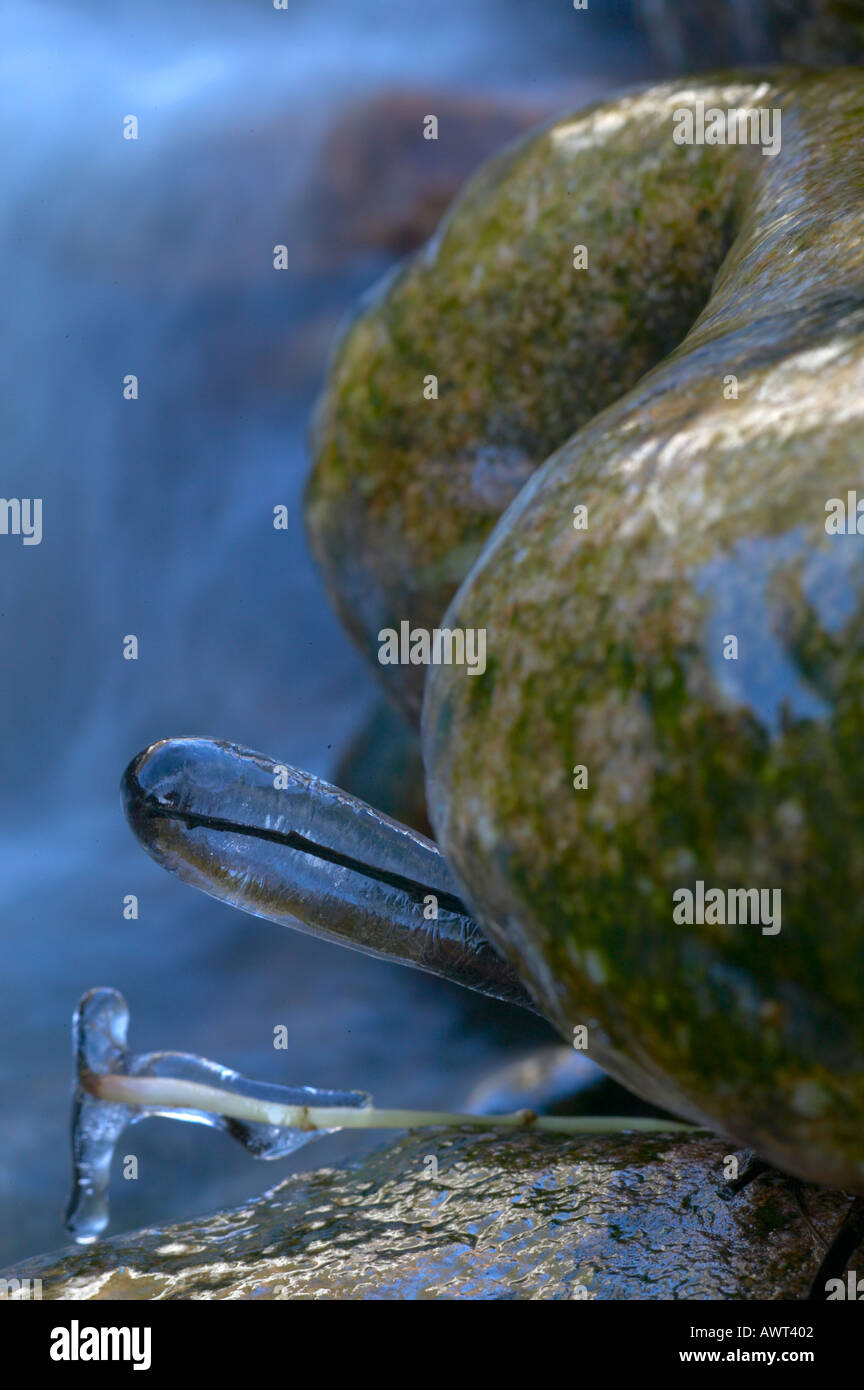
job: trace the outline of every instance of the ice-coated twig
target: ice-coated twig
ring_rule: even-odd
[[[117,1142],[126,1127],[153,1115],[206,1125],[226,1132],[258,1159],[282,1158],[316,1138],[341,1126],[341,1120],[327,1121],[327,1112],[340,1116],[370,1105],[366,1093],[284,1086],[252,1081],[226,1067],[193,1055],[173,1052],[132,1055],[127,1048],[129,1011],[124,997],[115,989],[100,988],[89,991],[78,1004],[73,1023],[76,1076],[72,1117],[73,1184],[66,1219],[67,1229],[80,1244],[94,1241],[108,1224],[110,1167]],[[258,1105],[259,1119],[243,1119],[212,1103],[209,1107],[163,1099],[164,1077],[173,1082],[216,1097],[222,1095]],[[318,1129],[273,1125],[261,1117],[270,1105],[277,1108],[314,1106],[324,1117]],[[128,1102],[121,1087],[149,1084],[153,1094]]]
[[[692,1125],[655,1118],[539,1116],[527,1109],[503,1116],[429,1111],[375,1109],[366,1093],[322,1091],[307,1087],[292,1088],[252,1081],[218,1064],[188,1054],[163,1052],[132,1056],[125,1047],[130,1011],[118,991],[103,988],[91,991],[82,999],[75,1016],[77,1079],[73,1112],[73,1186],[66,1226],[80,1243],[93,1242],[107,1225],[110,1165],[116,1143],[125,1126],[155,1115],[211,1125],[232,1135],[255,1157],[271,1159],[287,1155],[315,1137],[344,1128],[381,1129],[450,1126],[505,1130],[524,1129],[571,1136],[625,1132],[694,1132]]]
[[[296,1129],[305,1133],[336,1128],[373,1129],[396,1129],[438,1126],[466,1127],[482,1129],[527,1129],[564,1135],[603,1134],[627,1131],[646,1132],[693,1132],[695,1127],[666,1119],[606,1116],[544,1116],[527,1109],[501,1115],[377,1108],[370,1104],[361,1108],[342,1108],[330,1106],[279,1104],[173,1077],[139,1077],[109,1076],[99,1079],[95,1090],[101,1098],[128,1106],[140,1106],[155,1114],[170,1108],[217,1114],[258,1124]]]

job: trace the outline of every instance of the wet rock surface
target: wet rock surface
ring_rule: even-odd
[[[864,551],[854,512],[864,461],[861,426],[864,391],[864,165],[857,136],[864,100],[860,76],[840,74],[765,90],[765,103],[782,108],[790,135],[777,159],[762,159],[738,232],[705,308],[678,351],[551,457],[510,509],[446,617],[446,626],[486,627],[489,662],[481,680],[453,667],[432,668],[427,690],[425,747],[431,817],[440,843],[487,927],[565,1036],[577,1024],[591,1024],[591,1056],[631,1089],[734,1138],[802,1177],[864,1192],[864,1146],[858,1121],[864,1096],[864,1042],[860,964],[864,950],[864,787],[858,754],[864,710]],[[689,918],[672,914],[700,885],[723,898]],[[849,532],[829,529],[830,499],[841,499]],[[737,889],[768,894],[757,910],[727,896]],[[574,530],[574,506],[585,506],[586,527]],[[577,764],[588,782],[573,786]]]
[[[363,306],[338,348],[317,422],[318,461],[308,495],[311,539],[343,616],[392,694],[416,717],[427,677],[424,748],[431,822],[469,902],[563,1035],[590,1024],[592,1058],[641,1096],[727,1135],[799,1177],[864,1192],[864,1154],[858,1121],[864,1096],[860,963],[864,949],[864,788],[858,755],[864,699],[864,553],[856,530],[864,379],[864,85],[858,71],[734,75],[655,88],[560,119],[481,169],[430,244]],[[486,674],[468,679],[464,666],[378,665],[377,632],[403,622],[487,632]],[[770,156],[757,144],[676,144],[672,134],[678,110],[702,106],[780,113],[783,137]],[[743,916],[674,920],[675,892],[709,890],[780,894],[775,923],[736,903]],[[825,520],[831,499],[843,499],[844,531]],[[438,399],[422,395],[428,372],[438,376]],[[573,244],[586,246],[585,269],[574,267]],[[474,564],[447,616],[445,603]],[[575,765],[588,781],[574,790]]]
[[[739,231],[753,180],[769,181],[767,166],[780,165],[793,188],[803,143],[770,161],[752,146],[675,144],[672,115],[684,103],[699,99],[718,107],[783,102],[798,109],[806,99],[791,78],[785,87],[749,76],[656,88],[566,116],[492,160],[472,179],[432,241],[364,302],[335,351],[313,434],[316,462],[306,498],[309,537],[340,615],[379,675],[378,632],[403,621],[433,629],[502,512],[550,453],[680,345],[709,298],[713,281]],[[387,690],[417,719],[426,670],[409,665],[386,668]],[[576,268],[577,248],[584,247],[586,269]]]
[[[29,1262],[10,1273],[20,1278],[42,1278],[44,1299],[476,1299],[480,1300],[659,1299],[799,1299],[805,1296],[822,1254],[849,1203],[840,1194],[799,1187],[776,1174],[752,1184],[731,1200],[724,1192],[724,1147],[713,1140],[623,1136],[572,1142],[526,1134],[513,1137],[432,1131],[412,1134],[355,1166],[292,1177],[253,1203],[206,1218],[119,1236],[87,1250],[69,1250]]]

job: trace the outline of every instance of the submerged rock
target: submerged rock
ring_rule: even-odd
[[[112,1238],[100,1245],[32,1260],[7,1275],[42,1279],[45,1300],[132,1299],[477,1299],[484,1300],[641,1299],[801,1299],[819,1265],[822,1243],[834,1234],[847,1204],[840,1194],[803,1190],[776,1174],[752,1184],[732,1200],[723,1192],[725,1148],[714,1141],[625,1136],[565,1142],[526,1133],[512,1136],[416,1132],[353,1167],[292,1177],[253,1203],[203,1219]]]

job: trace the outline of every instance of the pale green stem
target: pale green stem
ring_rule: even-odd
[[[378,1109],[370,1105],[362,1108],[289,1106],[266,1101],[198,1083],[170,1077],[135,1077],[122,1074],[107,1074],[92,1079],[92,1089],[101,1099],[134,1107],[191,1109],[225,1116],[250,1123],[293,1128],[303,1131],[342,1129],[398,1129],[428,1126],[454,1126],[484,1129],[529,1129],[558,1134],[606,1134],[626,1131],[688,1133],[699,1132],[695,1126],[658,1118],[601,1116],[539,1116],[529,1109],[503,1115],[483,1115],[428,1111]]]

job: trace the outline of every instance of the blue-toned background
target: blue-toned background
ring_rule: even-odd
[[[414,973],[380,964],[234,913],[169,878],[138,850],[122,818],[117,782],[129,757],[156,737],[196,732],[233,738],[327,777],[375,703],[375,687],[331,615],[305,546],[300,517],[306,423],[334,325],[359,294],[410,245],[473,161],[543,114],[660,71],[628,5],[594,2],[585,13],[560,0],[294,0],[287,12],[250,0],[113,5],[9,0],[1,61],[6,195],[2,212],[2,496],[44,498],[44,539],[38,547],[0,535],[0,931],[2,935],[0,1264],[64,1243],[71,1010],[85,988],[108,983],[123,990],[132,1008],[132,1047],[199,1051],[258,1077],[371,1090],[383,1105],[459,1104],[484,1072],[549,1035],[543,1025]],[[123,1150],[139,1155],[139,1181],[116,1179],[112,1229],[196,1213],[258,1192],[291,1168],[256,1164],[222,1136],[159,1121],[132,1132]],[[298,1154],[296,1165],[324,1162],[357,1149],[343,1136]],[[425,113],[440,115],[438,147],[419,138]],[[273,271],[274,244],[288,245],[291,270]],[[287,1025],[291,1052],[273,1051],[273,1026]],[[288,505],[292,529],[273,530],[272,508]],[[122,660],[124,635],[139,636],[140,660]],[[123,920],[122,898],[139,895],[140,920]],[[123,401],[122,378],[138,375],[140,400]],[[140,118],[138,142],[121,138],[125,114]]]

